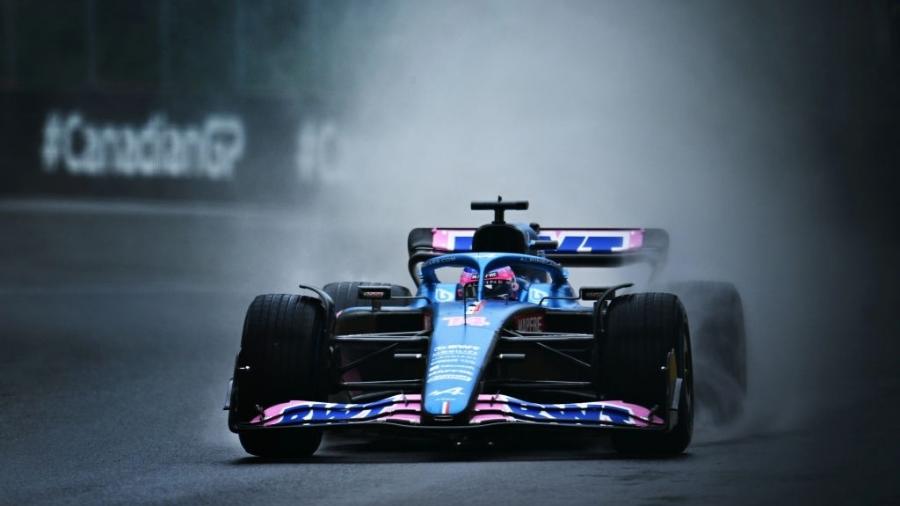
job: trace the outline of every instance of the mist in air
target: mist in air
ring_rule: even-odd
[[[529,199],[531,210],[511,217],[548,226],[642,226],[667,228],[672,240],[666,280],[708,279],[734,281],[742,294],[747,315],[750,386],[745,427],[779,429],[801,423],[823,397],[822,373],[833,360],[839,337],[847,332],[860,310],[850,302],[841,321],[824,321],[822,306],[854,276],[866,275],[850,264],[833,235],[849,225],[839,197],[840,178],[829,157],[824,129],[817,116],[829,91],[816,74],[827,58],[819,44],[795,38],[805,13],[776,3],[736,6],[712,2],[668,3],[532,2],[391,2],[377,10],[358,5],[356,18],[377,16],[379,29],[360,45],[348,44],[345,65],[355,67],[355,89],[342,112],[341,170],[346,180],[331,196],[332,224],[348,223],[371,231],[357,240],[372,254],[336,261],[339,274],[364,279],[376,278],[411,284],[405,269],[405,234],[414,226],[472,226],[486,221],[489,216],[467,210],[470,199]],[[342,27],[350,41],[357,27],[351,15]],[[348,249],[336,246],[328,254],[348,256]],[[822,35],[812,25],[810,41]]]

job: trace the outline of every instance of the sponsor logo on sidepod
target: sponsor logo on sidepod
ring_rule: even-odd
[[[516,326],[518,331],[533,332],[541,332],[543,329],[543,315],[535,315],[533,316],[529,316],[521,317],[516,319]]]

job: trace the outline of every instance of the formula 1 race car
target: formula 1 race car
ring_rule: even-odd
[[[633,284],[572,288],[567,267],[614,267],[640,261],[660,266],[668,248],[668,233],[659,229],[625,229],[543,228],[536,224],[505,223],[505,211],[528,209],[527,201],[501,201],[472,202],[472,210],[493,210],[494,221],[478,228],[416,228],[409,235],[409,270],[418,288],[415,295],[402,286],[367,282],[334,282],[321,289],[301,285],[310,295],[260,295],[250,304],[228,394],[228,424],[248,453],[268,457],[306,456],[318,450],[323,431],[350,428],[407,430],[418,433],[453,435],[529,429],[609,431],[614,448],[623,453],[672,455],[684,452],[692,437],[695,404],[692,341],[686,310],[677,294],[657,292],[620,294]],[[710,326],[718,337],[707,340],[727,342],[720,358],[734,382],[747,381],[743,368],[743,320],[733,330]],[[703,294],[734,292],[732,285],[681,285],[686,292],[701,286]]]

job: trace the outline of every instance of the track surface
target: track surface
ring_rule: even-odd
[[[330,436],[316,457],[304,461],[270,462],[247,457],[226,427],[222,404],[245,309],[256,292],[287,290],[291,285],[260,265],[288,266],[296,256],[287,247],[253,269],[246,266],[253,245],[276,244],[283,234],[299,232],[293,224],[263,227],[252,220],[226,215],[111,214],[54,210],[40,212],[0,208],[3,231],[0,297],[0,460],[0,503],[183,502],[342,504],[481,504],[540,503],[719,504],[896,502],[900,499],[892,468],[896,463],[896,405],[868,396],[823,409],[815,418],[826,422],[778,429],[765,428],[726,431],[700,426],[688,455],[669,460],[630,460],[617,457],[603,439],[548,439],[539,435],[526,441],[501,441],[490,447],[484,442],[457,447],[443,442]],[[321,284],[332,274],[301,269],[291,273]],[[896,395],[897,380],[887,379],[887,392],[869,395]],[[827,420],[852,420],[853,428]]]

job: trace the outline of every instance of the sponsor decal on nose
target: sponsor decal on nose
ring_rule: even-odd
[[[442,317],[442,319],[448,327],[452,327],[465,325],[474,326],[489,326],[490,322],[485,316],[472,316],[467,318],[462,316],[451,316],[449,317]]]

